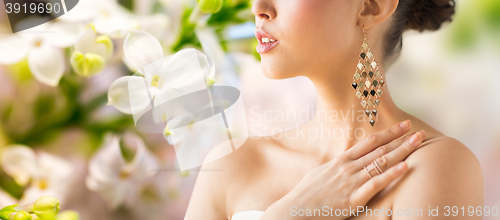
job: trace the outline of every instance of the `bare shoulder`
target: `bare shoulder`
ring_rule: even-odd
[[[482,189],[483,178],[482,171],[479,161],[473,152],[465,145],[458,140],[454,138],[446,136],[431,126],[417,118],[411,116],[413,124],[414,121],[416,131],[422,128],[427,133],[427,138],[420,146],[420,147],[407,157],[405,161],[408,163],[409,171],[401,182],[407,185],[416,184],[422,184],[422,186],[435,187],[443,187],[451,190],[450,186],[466,188],[465,187],[471,186]]]
[[[451,179],[467,177],[467,179],[472,179],[477,180],[482,179],[482,172],[480,164],[477,158],[471,150],[457,139],[445,136],[439,136],[426,140],[417,150],[407,157],[406,161],[413,173],[426,173],[426,175],[437,175],[434,177],[448,177]],[[435,181],[447,181],[443,178],[439,178]]]
[[[478,159],[470,149],[458,140],[447,136],[438,136],[427,140],[414,152],[406,158],[409,170],[400,180],[397,184],[395,196],[393,202],[393,208],[411,209],[420,208],[426,210],[430,207],[434,207],[457,206],[457,207],[482,206],[484,198],[484,188],[482,170]]]
[[[208,154],[206,159],[199,171],[194,190],[187,210],[186,219],[226,219],[231,210],[228,210],[229,205],[226,201],[227,195],[230,190],[246,179],[251,178],[248,176],[253,174],[252,170],[257,170],[259,166],[262,166],[263,157],[262,148],[270,140],[256,139],[248,138],[243,145],[228,154],[227,152],[220,151],[220,148],[216,147]]]
[[[464,164],[473,169],[480,169],[479,162],[475,155],[469,148],[459,141],[457,139],[446,136],[439,136],[428,139],[422,143],[420,147],[408,157],[406,161],[410,163],[417,163],[426,164],[431,163],[434,165],[442,165],[435,168],[452,168],[445,165],[453,165]]]

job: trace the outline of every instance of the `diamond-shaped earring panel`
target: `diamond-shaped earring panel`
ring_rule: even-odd
[[[371,85],[371,83],[369,79],[367,79],[365,83],[365,84],[368,89]]]
[[[362,76],[358,73],[360,72],[356,72],[354,76],[356,80],[360,80],[358,79]]]
[[[363,50],[367,50],[368,49],[368,45],[365,41],[362,46]]]
[[[378,63],[376,60],[375,55],[371,50],[369,45],[366,40],[366,33],[363,28],[364,39],[361,47],[361,51],[359,54],[356,72],[354,74],[353,79],[355,87],[357,99],[361,99],[360,105],[364,108],[365,113],[369,118],[368,122],[372,126],[376,123],[376,119],[378,116],[378,112],[376,109],[380,104],[380,98],[382,94],[381,86],[382,88],[385,83],[383,74],[379,67]]]

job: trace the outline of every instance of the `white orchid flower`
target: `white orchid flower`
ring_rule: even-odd
[[[110,87],[108,91],[109,104],[113,105],[123,112],[133,114],[136,127],[143,132],[154,133],[163,133],[166,138],[174,146],[181,171],[201,165],[203,160],[214,147],[218,147],[212,161],[233,151],[245,141],[247,136],[246,123],[235,124],[235,120],[228,120],[221,109],[238,108],[237,112],[244,114],[241,98],[237,89],[226,87],[217,88],[210,87],[215,70],[214,64],[202,53],[194,49],[185,49],[165,58],[163,56],[161,45],[152,35],[141,31],[132,31],[125,41],[124,46],[125,57],[132,66],[138,70],[138,74],[117,79]],[[236,130],[241,132],[235,132],[228,135],[229,130]],[[164,128],[158,129],[158,125],[164,123]],[[226,95],[221,93],[231,93]]]
[[[113,38],[121,38],[137,25],[132,19],[132,15],[115,0],[87,0],[85,1],[79,1],[75,7],[59,18],[60,19],[68,22],[81,23],[93,23],[97,32],[103,34],[105,34]]]
[[[124,8],[115,0],[89,0],[85,1],[80,1],[77,6],[66,14],[60,17],[62,20],[74,22],[92,22],[95,26],[95,30],[99,33],[104,34],[114,39],[125,37],[132,30],[142,30],[150,33],[159,39],[166,32],[169,24],[169,18],[164,14],[157,14],[149,15],[149,13],[136,13],[137,15],[131,13]],[[147,3],[141,0],[141,1],[136,2],[136,9],[141,11],[147,9],[141,7],[149,7],[144,4],[150,4],[151,2]]]
[[[248,135],[244,106],[241,97],[229,93],[238,93],[236,89],[227,87],[215,87],[211,94],[210,106],[201,106],[200,110],[194,114],[185,114],[169,120],[165,129],[164,138],[175,148],[177,163],[177,168],[183,171],[194,168],[221,158],[239,148],[246,140]],[[209,108],[213,106],[213,112],[204,112],[203,109]]]
[[[74,71],[79,75],[89,77],[94,75],[100,72],[104,69],[106,61],[112,56],[114,48],[113,43],[109,37],[105,35],[96,36],[97,34],[94,25],[89,25],[85,31],[81,35],[75,45],[75,50],[71,56],[70,61]]]
[[[216,145],[215,141],[218,141],[217,135],[205,135],[208,134],[217,133],[227,135],[226,129],[219,129],[222,127],[212,127],[207,123],[201,123],[197,124],[197,122],[192,115],[182,115],[174,118],[168,122],[163,134],[168,143],[173,146],[176,153],[177,163],[175,163],[177,169],[182,171],[186,170],[186,167],[195,167],[200,164],[202,164],[205,157],[212,148]],[[208,147],[208,149],[202,147],[204,146]]]
[[[44,195],[50,195],[63,200],[66,193],[71,182],[70,179],[73,169],[70,163],[64,160],[44,152],[39,152],[37,155],[31,148],[21,145],[15,145],[11,146],[8,146],[2,150],[1,167],[8,175],[12,176],[19,185],[24,186],[31,180],[29,187],[25,190],[19,203],[29,203],[33,202],[40,197]]]
[[[176,218],[170,216],[174,213],[181,214],[174,210],[179,208],[174,204],[179,204],[180,196],[186,197],[190,195],[189,187],[184,187],[187,180],[177,172],[173,172],[165,170],[158,173],[141,186],[137,193],[132,196],[128,197],[124,204],[131,212],[135,216],[148,216],[148,219],[182,219],[182,217]],[[166,164],[163,164],[162,167],[172,167]]]
[[[137,29],[140,30],[144,31],[152,35],[156,38],[158,39],[162,39],[163,35],[167,33],[171,23],[170,19],[167,15],[163,14],[154,14],[150,15],[138,16],[136,17],[138,24],[138,25]]]
[[[26,189],[19,203],[28,203],[34,201],[44,195],[50,195],[57,198],[63,202],[71,184],[71,177],[73,170],[72,164],[65,160],[44,152],[40,152],[37,156],[37,164],[38,172],[32,177],[32,184],[30,188]]]
[[[215,73],[215,67],[212,62],[208,60],[206,56],[200,52],[194,49],[185,49],[180,51],[173,55],[163,58],[163,51],[161,45],[157,39],[147,32],[141,31],[132,31],[126,39],[124,43],[124,50],[125,58],[134,68],[138,70],[138,74],[119,78],[111,85],[108,91],[108,95],[109,103],[124,113],[134,115],[134,120],[137,124],[138,119],[146,112],[153,109],[151,103],[155,107],[181,96],[205,89],[207,88],[207,79]],[[159,110],[155,109],[155,122],[166,122],[169,117],[165,118],[165,115],[172,115],[180,109],[169,109]]]
[[[0,162],[3,170],[15,180],[18,185],[23,186],[27,185],[33,175],[37,173],[36,160],[35,152],[31,148],[20,145],[14,145],[3,149]]]
[[[87,0],[83,1],[78,1],[78,2],[74,7],[74,8],[70,10],[66,13],[59,17],[57,18],[60,20],[71,23],[82,23],[91,22],[92,20],[95,16],[97,10],[96,9],[98,5],[98,4],[103,1],[97,0]]]
[[[73,45],[77,38],[80,31],[79,26],[61,22],[50,22],[36,27],[29,30],[19,32],[18,34],[13,34],[7,37],[0,39],[0,47],[2,50],[0,53],[0,64],[7,65],[11,65],[20,62],[27,57],[30,71],[37,80],[49,86],[57,86],[64,73],[65,65],[64,57],[61,49]],[[29,33],[31,32],[40,32],[38,33]]]
[[[99,192],[105,201],[109,204],[110,208],[115,209],[130,197],[134,195],[149,178],[156,174],[159,167],[159,162],[154,156],[146,147],[140,137],[131,133],[127,133],[121,138],[114,135],[108,135],[102,147],[91,159],[89,165],[89,174],[86,180],[86,187],[93,191]],[[131,148],[136,151],[131,162],[126,162],[121,151],[120,144],[121,139],[125,147]]]
[[[96,5],[99,7],[96,11],[93,21],[95,25],[96,31],[100,33],[105,34],[113,38],[121,38],[127,35],[130,31],[134,29],[138,26],[138,22],[134,19],[133,15],[115,1],[101,1]]]
[[[195,28],[195,32],[202,46],[204,52],[208,57],[214,61],[216,67],[216,71],[224,82],[222,82],[223,84],[236,86],[238,83],[235,65],[224,51],[220,44],[220,40],[215,31],[212,27],[204,26],[199,26]],[[211,76],[210,80],[214,82],[217,80]]]

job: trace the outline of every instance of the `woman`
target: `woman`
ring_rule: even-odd
[[[263,72],[268,78],[281,79],[306,75],[314,84],[317,91],[317,105],[315,118],[304,126],[286,131],[282,135],[249,140],[235,152],[201,167],[212,172],[200,172],[185,219],[235,220],[296,219],[426,219],[437,214],[436,219],[482,219],[478,214],[468,215],[467,208],[483,206],[483,180],[481,168],[477,159],[469,149],[457,140],[446,136],[422,121],[399,109],[391,98],[387,86],[383,86],[385,65],[398,54],[401,44],[400,40],[403,32],[408,29],[423,30],[436,30],[454,14],[454,3],[447,0],[255,0],[252,10],[256,17],[256,35],[259,41],[258,51],[261,55]],[[359,115],[338,120],[327,120],[336,114],[367,111],[366,103],[360,104],[360,98],[377,97],[376,112],[368,111],[369,119],[359,120]],[[367,68],[379,72],[379,85],[360,85],[352,82],[361,76],[352,75]],[[347,132],[341,137],[323,136],[319,138],[309,136],[311,130],[321,131],[346,128]],[[361,63],[368,54],[360,55],[360,47],[365,51],[373,52],[368,55],[377,62],[373,65]],[[360,88],[376,86],[376,94],[355,94]],[[360,130],[366,134],[365,138],[357,138]],[[465,213],[453,211],[464,207]],[[357,209],[355,213],[342,210]]]

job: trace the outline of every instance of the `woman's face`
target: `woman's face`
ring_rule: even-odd
[[[346,66],[341,64],[357,58],[358,49],[362,41],[362,30],[357,24],[357,0],[255,0],[252,10],[256,17],[256,29],[265,31],[279,42],[269,52],[261,53],[263,73],[269,78],[280,79],[301,76],[306,76],[310,78],[317,78],[326,73],[339,72],[339,67]],[[355,62],[351,68],[355,69]]]

